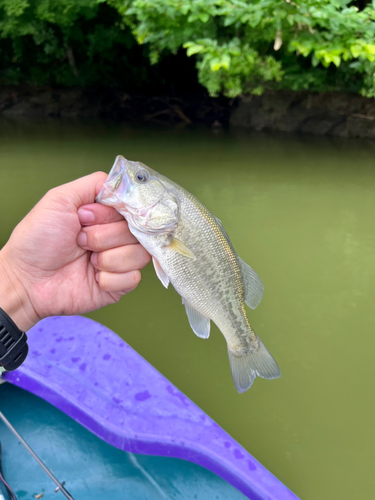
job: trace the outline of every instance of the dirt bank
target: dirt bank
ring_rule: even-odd
[[[0,91],[0,117],[14,119],[25,117],[29,119],[46,117],[65,118],[101,118],[132,122],[155,122],[195,124],[204,124],[215,127],[220,126],[243,127],[259,131],[272,131],[295,132],[346,137],[360,137],[375,138],[375,99],[368,99],[355,94],[343,93],[268,92],[261,96],[246,96],[232,100],[224,98],[212,99],[205,93],[195,95],[175,96],[142,96],[130,95],[120,90],[108,89],[55,89],[44,87],[2,87]]]
[[[270,92],[260,96],[247,96],[242,98],[230,114],[230,124],[260,131],[270,130],[275,131],[307,133],[318,135],[328,135],[346,137],[360,137],[375,138],[375,99],[370,99],[354,94],[346,93]]]

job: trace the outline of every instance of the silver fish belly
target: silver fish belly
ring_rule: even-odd
[[[263,284],[254,270],[238,257],[220,221],[198,200],[183,188],[141,163],[129,161],[119,155],[97,199],[98,202],[115,208],[126,218],[131,232],[152,256],[156,273],[166,288],[170,282],[181,296],[191,326],[195,334],[202,338],[209,338],[211,320],[216,324],[226,339],[232,375],[237,390],[241,393],[250,388],[256,376],[269,379],[280,377],[279,367],[251,326],[246,315],[244,302],[253,309],[259,304],[263,294]]]

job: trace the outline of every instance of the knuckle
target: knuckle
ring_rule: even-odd
[[[127,246],[117,248],[112,260],[108,255],[106,261],[106,265],[111,268],[112,271],[117,272],[127,272],[132,269],[129,269],[129,250]]]
[[[138,270],[136,270],[131,272],[129,277],[130,287],[132,289],[136,288],[140,283],[141,281],[141,272]]]
[[[87,231],[87,236],[88,244],[89,248],[95,251],[100,251],[102,244],[102,239],[101,235],[98,231],[94,230],[92,231]]]
[[[44,199],[50,201],[51,201],[57,198],[59,193],[59,187],[55,187],[50,189],[49,189],[44,196]]]

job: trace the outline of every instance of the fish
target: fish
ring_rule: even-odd
[[[182,299],[191,328],[198,337],[205,339],[209,337],[211,320],[215,323],[226,340],[232,377],[237,391],[242,393],[249,389],[257,376],[266,379],[275,379],[281,375],[278,365],[250,324],[246,314],[245,303],[252,309],[256,308],[262,299],[264,287],[257,273],[237,255],[221,221],[214,215],[194,196],[176,183],[140,162],[127,160],[122,156],[117,156],[109,175],[96,199],[98,203],[115,208],[127,221],[130,231],[151,255],[157,276],[166,289],[171,283]]]

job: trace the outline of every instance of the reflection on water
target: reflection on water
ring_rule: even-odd
[[[282,378],[272,381],[257,379],[249,393],[238,395],[232,383],[224,338],[214,325],[209,341],[198,339],[190,329],[180,297],[172,290],[165,290],[157,279],[151,266],[144,270],[141,286],[118,304],[89,315],[114,330],[199,405],[277,476],[303,499],[369,499],[374,497],[375,433],[374,429],[375,339],[375,238],[374,234],[375,192],[374,143],[365,141],[242,133],[211,132],[204,129],[178,130],[124,126],[102,122],[86,124],[53,121],[20,125],[12,122],[0,124],[0,208],[1,220],[0,243],[4,244],[14,226],[49,188],[100,169],[108,172],[116,155],[142,161],[190,190],[223,222],[238,254],[258,272],[265,285],[265,296],[256,311],[249,311],[250,321],[280,365]]]

